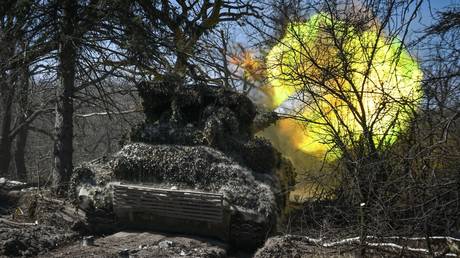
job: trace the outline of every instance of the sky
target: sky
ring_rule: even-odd
[[[460,0],[424,0],[424,1],[421,6],[419,21],[413,24],[413,29],[414,31],[418,31],[428,26],[432,25],[434,21],[433,16],[436,16],[436,13],[446,8],[447,7],[453,7],[460,8]]]
[[[411,26],[411,30],[409,36],[409,40],[414,40],[420,37],[426,28],[432,25],[436,22],[435,18],[437,17],[439,12],[453,7],[460,8],[460,0],[424,0],[420,8],[419,17],[415,20]],[[417,48],[416,49],[412,49],[411,54],[413,54],[416,58],[421,59],[430,54],[426,52],[428,50],[424,49],[421,50]]]
[[[433,15],[435,17],[438,12],[448,7],[456,6],[454,7],[460,8],[460,0],[422,0],[421,11],[420,9],[419,15],[416,19],[411,25],[411,32],[409,36],[411,40],[416,38],[418,33],[422,32],[423,30],[434,23]],[[243,45],[247,45],[248,37],[242,33],[237,31],[235,36],[237,41]]]

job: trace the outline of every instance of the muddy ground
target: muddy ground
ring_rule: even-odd
[[[187,236],[169,235],[153,232],[120,232],[104,237],[96,238],[93,245],[84,246],[78,241],[45,254],[37,257],[203,257],[216,258],[227,257],[227,251],[228,247],[223,243],[209,239]]]

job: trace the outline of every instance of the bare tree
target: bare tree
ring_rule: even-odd
[[[0,39],[3,47],[1,53],[1,93],[3,109],[2,120],[2,127],[0,145],[0,174],[7,175],[11,159],[11,149],[14,138],[19,135],[19,147],[25,144],[26,135],[24,131],[28,124],[42,113],[47,111],[43,106],[29,112],[25,110],[28,103],[27,97],[29,80],[32,73],[29,71],[29,67],[40,58],[41,55],[46,52],[48,47],[43,47],[48,40],[46,34],[38,35],[41,25],[39,21],[43,14],[37,10],[39,6],[35,1],[7,1],[0,9],[1,20]],[[24,168],[17,167],[18,176],[24,180]],[[19,112],[15,115],[13,111],[15,102],[19,103]],[[19,152],[15,156],[19,158]],[[17,114],[18,119],[14,119]]]
[[[2,6],[1,11],[1,42],[3,47],[1,53],[1,80],[2,114],[2,127],[0,145],[0,174],[7,175],[9,168],[11,156],[11,145],[13,139],[9,136],[11,128],[13,112],[13,103],[15,96],[16,79],[18,75],[16,70],[11,65],[11,61],[15,56],[19,50],[17,46],[18,42],[18,39],[23,32],[24,28],[28,21],[27,19],[28,11],[23,12],[19,12],[22,8],[27,9],[28,6],[22,6],[15,1],[11,1]]]
[[[175,1],[157,1],[141,0],[129,4],[125,3],[121,9],[119,18],[125,29],[124,40],[118,44],[128,51],[128,55],[136,59],[136,65],[144,75],[159,79],[168,74],[173,74],[184,80],[186,76],[197,77],[207,77],[206,73],[201,70],[199,59],[201,46],[205,37],[224,22],[235,22],[246,16],[257,15],[257,10],[250,1],[196,1],[192,2],[183,0]],[[206,62],[203,66],[210,65]]]
[[[287,28],[286,36],[269,55],[267,65],[270,72],[269,76],[275,92],[280,92],[275,96],[274,105],[277,106],[291,94],[293,100],[302,103],[294,110],[296,118],[305,122],[307,131],[318,135],[314,141],[324,145],[324,155],[340,156],[345,163],[350,177],[358,180],[353,185],[359,188],[359,202],[367,202],[378,190],[379,184],[387,178],[385,167],[375,167],[388,145],[392,143],[399,131],[403,130],[400,120],[411,116],[420,94],[417,90],[417,80],[421,80],[421,74],[415,64],[403,75],[397,71],[399,65],[410,66],[412,61],[404,46],[395,38],[404,36],[418,9],[407,11],[401,18],[405,21],[397,27],[391,19],[399,10],[406,10],[411,3],[391,2],[387,5],[380,5],[375,2],[364,3],[360,5],[338,1],[326,1],[309,25],[294,24]],[[369,164],[374,164],[374,169],[369,171]]]
[[[74,100],[78,97],[77,93],[91,86],[97,87],[104,80],[113,74],[114,69],[103,65],[103,70],[96,70],[96,66],[100,68],[101,60],[105,56],[91,54],[100,54],[102,49],[108,52],[112,52],[110,48],[104,48],[103,42],[107,40],[102,36],[104,23],[104,17],[108,16],[103,10],[108,7],[105,1],[64,1],[50,2],[48,8],[55,8],[58,19],[54,24],[58,30],[57,45],[57,69],[58,81],[56,89],[56,111],[55,128],[56,133],[54,147],[54,174],[53,184],[57,194],[64,194],[73,169],[73,132]],[[101,95],[105,94],[102,89]]]

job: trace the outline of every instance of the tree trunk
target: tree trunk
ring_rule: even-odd
[[[0,176],[5,177],[9,174],[9,168],[11,160],[11,152],[12,140],[9,135],[11,127],[12,117],[12,107],[14,95],[14,91],[7,81],[3,81],[2,90],[2,94],[4,98],[3,103],[3,108],[1,132],[0,141]]]
[[[28,130],[29,130],[28,126],[24,126],[18,134],[18,137],[16,141],[15,158],[14,156],[15,160],[16,173],[18,180],[21,181],[26,182],[27,180],[27,170],[26,166],[25,153],[28,134]]]
[[[188,58],[186,54],[184,53],[179,52],[177,55],[177,59],[175,64],[174,71],[173,71],[176,76],[178,76],[178,78],[182,78],[182,80],[185,76],[187,71],[187,64]]]
[[[73,167],[73,115],[74,111],[73,102],[74,87],[76,59],[76,42],[72,42],[74,34],[76,23],[74,19],[76,19],[77,2],[73,0],[68,0],[60,2],[63,9],[62,27],[59,50],[59,84],[57,87],[55,113],[56,111],[55,126],[54,160],[53,187],[56,194],[60,196],[64,196],[68,187],[68,183],[70,179]]]
[[[14,157],[15,161],[16,173],[18,179],[23,182],[27,181],[27,171],[25,157],[25,153],[28,134],[29,127],[27,125],[22,127],[17,136],[15,152]],[[29,81],[29,73],[28,69],[24,63],[22,68],[21,66],[20,82],[19,101],[18,100],[20,114],[18,114],[19,125],[20,124],[24,123],[30,111],[28,107]]]

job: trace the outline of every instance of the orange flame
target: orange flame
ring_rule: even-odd
[[[248,50],[242,50],[242,52],[230,56],[229,62],[232,64],[242,68],[244,72],[243,75],[245,79],[249,79],[255,81],[263,81],[265,74],[265,66],[263,61],[255,57],[254,53]]]

